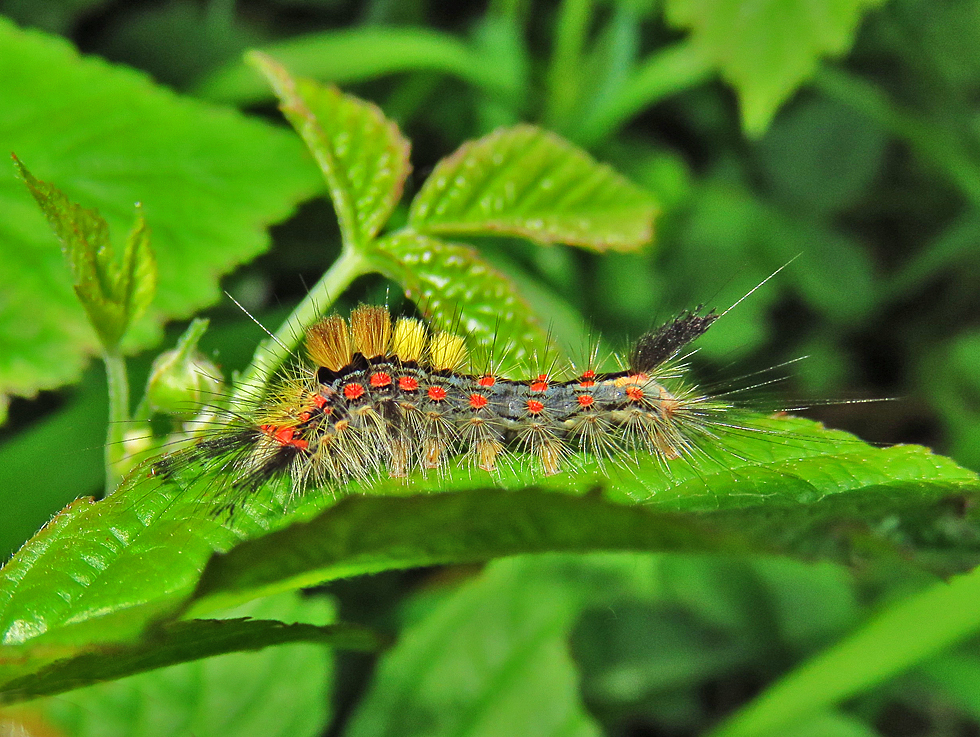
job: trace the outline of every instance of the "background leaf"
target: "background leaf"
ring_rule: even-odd
[[[0,17],[0,104],[6,112],[0,124],[0,136],[31,168],[37,177],[56,183],[73,200],[100,210],[119,242],[131,226],[133,202],[143,201],[159,268],[157,301],[126,341],[130,350],[159,341],[159,327],[165,319],[189,315],[218,298],[217,276],[254,257],[269,245],[265,227],[285,217],[321,185],[294,137],[231,112],[181,98],[150,83],[139,73],[92,58],[81,58],[66,41],[20,29]],[[97,342],[70,287],[71,281],[57,242],[11,167],[0,179],[0,294],[0,392],[27,395],[77,379],[88,356],[98,351]]]
[[[667,18],[672,24],[691,30],[691,39],[706,60],[710,60],[739,93],[744,128],[750,136],[759,136],[765,131],[777,110],[802,83],[812,76],[822,56],[843,54],[851,47],[862,13],[882,0],[835,0],[814,4],[804,0],[711,0],[707,2],[692,0],[669,0],[666,5]]]
[[[354,83],[379,76],[408,71],[426,70],[451,74],[477,85],[508,94],[515,94],[518,84],[500,65],[487,64],[477,52],[451,35],[423,27],[363,27],[341,31],[311,34],[260,47],[261,52],[278,60],[296,74],[341,84]],[[196,86],[196,92],[206,98],[227,102],[249,103],[272,98],[272,92],[267,85],[262,83],[248,65],[237,60],[212,72]]]
[[[345,734],[349,737],[393,735],[503,735],[595,737],[602,733],[578,700],[576,672],[564,642],[590,572],[587,566],[571,560],[563,570],[560,559],[518,559],[496,562],[474,581],[469,581],[434,607],[423,620],[407,628],[397,647],[384,657],[372,688]],[[560,572],[556,577],[542,576],[542,569]]]

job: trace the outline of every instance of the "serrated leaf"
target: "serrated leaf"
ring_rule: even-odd
[[[108,225],[97,211],[84,208],[68,199],[62,191],[52,184],[36,179],[18,158],[14,157],[15,163],[28,188],[60,241],[74,278],[74,288],[106,350],[113,351],[131,323],[145,312],[155,293],[157,274],[156,264],[150,245],[148,230],[141,208],[137,205],[136,222],[128,236],[121,258],[117,257],[110,238]]]
[[[410,206],[409,225],[416,231],[433,235],[489,233],[526,237],[542,243],[563,243],[597,249],[633,250],[650,241],[657,206],[650,195],[629,182],[607,165],[599,164],[585,152],[550,132],[526,124],[499,130],[475,141],[466,143],[452,155],[439,162]]]
[[[218,277],[258,254],[268,245],[267,226],[286,217],[296,205],[322,188],[322,181],[294,135],[227,110],[181,98],[137,72],[90,57],[82,57],[63,39],[20,29],[0,17],[0,105],[4,110],[0,133],[7,151],[14,150],[43,179],[57,183],[70,199],[98,209],[115,234],[126,233],[132,225],[132,203],[143,202],[160,273],[156,299],[146,315],[133,326],[122,344],[127,351],[147,346],[158,340],[163,321],[191,314],[219,298]],[[71,275],[43,217],[11,167],[0,167],[0,389],[0,393],[29,395],[77,379],[89,356],[99,353],[99,344],[71,287]]]
[[[525,737],[596,737],[602,732],[581,703],[574,664],[569,656],[566,639],[582,600],[588,598],[585,584],[607,583],[590,560],[522,559],[500,561],[441,601],[422,621],[404,630],[397,646],[383,657],[368,695],[359,706],[346,733],[349,737],[481,735],[521,735]]]
[[[862,14],[882,0],[834,0],[816,3],[800,0],[668,0],[666,7],[667,20],[674,25],[691,30],[691,41],[706,60],[713,64],[736,89],[739,95],[744,128],[750,136],[760,136],[766,129],[778,109],[798,87],[812,76],[821,57],[841,55],[850,49]]]
[[[539,362],[553,361],[555,348],[550,336],[540,323],[512,280],[484,260],[474,248],[400,230],[372,245],[373,262],[385,275],[402,285],[408,298],[412,300],[435,328],[459,332],[467,337],[474,365],[482,365],[493,354],[495,369],[504,375],[527,369],[535,351],[548,358]]]
[[[409,487],[384,483],[375,493],[399,495],[429,491],[443,494],[395,499],[352,496],[312,520],[243,544],[210,562],[194,596],[202,601],[191,610],[200,613],[230,605],[259,594],[382,569],[485,560],[500,555],[560,550],[581,552],[598,549],[683,550],[754,549],[849,561],[852,543],[875,537],[882,551],[900,546],[906,556],[919,549],[926,564],[929,549],[947,551],[951,567],[963,567],[980,553],[980,539],[973,516],[958,517],[956,496],[980,490],[975,474],[913,445],[877,450],[844,433],[829,433],[803,420],[757,420],[751,432],[724,439],[725,449],[704,447],[700,463],[677,462],[665,474],[656,458],[641,459],[637,468],[604,476],[594,466],[538,481],[538,488],[527,488],[535,478],[530,459],[519,457],[508,471],[493,478],[499,489],[471,490],[490,474],[463,469],[442,479],[418,479]],[[831,534],[842,527],[850,529],[850,535]],[[772,442],[772,433],[782,437],[782,443]],[[603,487],[605,495],[589,493]]]
[[[395,123],[386,119],[380,108],[309,79],[293,78],[284,67],[266,54],[251,52],[248,59],[268,80],[280,101],[280,108],[309,148],[326,178],[345,244],[349,247],[361,246],[373,237],[387,221],[402,194],[404,182],[411,168],[409,161],[410,144],[402,135]]]
[[[16,710],[9,707],[3,712],[16,718],[17,712],[39,714],[56,729],[73,737],[172,737],[179,734],[200,737],[317,737],[329,719],[328,706],[332,682],[332,652],[322,644],[314,642],[279,646],[256,652],[243,652],[177,665],[20,706]],[[332,608],[326,598],[289,594],[252,603],[226,616],[322,625],[332,621]]]
[[[46,696],[167,666],[233,652],[253,650],[294,642],[314,642],[339,648],[370,651],[381,648],[382,642],[369,631],[353,625],[318,626],[300,623],[288,624],[275,620],[241,619],[198,620],[170,623],[151,631],[138,641],[125,644],[109,644],[54,650],[58,658],[39,668],[37,659],[21,667],[27,673],[17,676],[18,666],[5,666],[0,673],[0,701],[15,702]],[[8,647],[4,658],[16,658],[16,649]]]
[[[963,569],[980,555],[975,508],[965,504],[980,487],[974,474],[917,446],[874,449],[844,433],[827,431],[804,420],[745,418],[743,429],[698,450],[696,463],[680,459],[667,470],[652,456],[601,470],[585,457],[580,468],[542,480],[530,458],[518,454],[498,476],[460,467],[438,476],[347,485],[348,497],[338,503],[330,494],[308,493],[291,519],[329,508],[309,521],[245,543],[212,561],[203,581],[200,575],[213,550],[229,551],[236,541],[255,537],[288,521],[277,509],[276,489],[263,489],[244,502],[232,523],[208,513],[211,478],[180,491],[156,479],[135,482],[101,502],[77,501],[58,517],[0,570],[0,631],[5,645],[14,645],[22,664],[12,675],[26,677],[25,667],[44,668],[58,649],[105,645],[138,637],[149,623],[185,610],[196,587],[197,596],[188,612],[199,616],[228,604],[337,577],[443,562],[478,561],[515,553],[609,549],[650,550],[761,550],[850,561],[856,548],[903,555],[940,570]]]

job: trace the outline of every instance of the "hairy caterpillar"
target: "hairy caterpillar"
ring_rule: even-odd
[[[255,490],[272,477],[290,476],[294,494],[312,487],[332,487],[385,474],[402,478],[417,469],[434,470],[455,462],[493,472],[504,458],[531,455],[544,475],[556,474],[581,453],[601,463],[627,452],[649,454],[662,461],[694,455],[699,439],[713,438],[718,425],[733,426],[734,404],[702,393],[684,380],[681,351],[710,327],[720,315],[699,309],[684,313],[637,341],[623,369],[609,374],[588,369],[571,379],[559,380],[545,373],[519,381],[470,367],[463,338],[449,332],[430,332],[423,322],[405,317],[393,321],[386,307],[359,306],[347,320],[336,314],[322,319],[305,332],[308,363],[291,368],[260,401],[247,408],[224,412],[199,441],[152,463],[153,474],[171,476],[192,463],[221,477],[221,485],[240,495]]]

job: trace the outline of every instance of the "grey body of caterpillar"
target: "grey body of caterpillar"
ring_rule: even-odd
[[[630,448],[669,460],[691,451],[693,435],[706,430],[712,417],[731,409],[730,405],[698,394],[681,382],[677,365],[671,364],[683,347],[708,330],[718,315],[688,312],[638,340],[625,371],[602,374],[589,371],[570,381],[552,381],[546,374],[522,381],[462,372],[468,358],[461,338],[446,332],[431,335],[420,321],[402,318],[393,323],[386,307],[361,306],[352,313],[350,324],[336,314],[322,320],[307,331],[305,347],[315,367],[300,368],[279,383],[261,403],[197,443],[155,463],[154,472],[168,474],[186,460],[226,474],[226,484],[250,492],[272,477],[288,473],[296,490],[374,476],[386,470],[393,477],[405,476],[414,469],[438,469],[455,456],[489,472],[495,470],[500,455],[512,449],[536,455],[545,474],[557,473],[575,450],[605,458]]]

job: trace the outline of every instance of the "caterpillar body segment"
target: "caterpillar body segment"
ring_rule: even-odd
[[[431,336],[423,323],[402,317],[393,323],[385,307],[359,306],[348,321],[336,315],[328,316],[307,330],[306,347],[311,365],[295,367],[255,406],[242,411],[195,444],[155,463],[154,471],[168,474],[188,460],[224,475],[224,483],[241,492],[253,491],[271,477],[290,475],[294,494],[311,487],[330,487],[383,474],[401,478],[417,470],[440,469],[457,462],[493,472],[505,456],[519,451],[533,455],[544,474],[558,473],[581,451],[602,462],[622,453],[651,454],[663,461],[694,454],[697,438],[709,433],[712,420],[732,409],[730,404],[700,394],[683,382],[677,357],[686,345],[706,331],[718,315],[688,312],[638,341],[623,371],[597,374],[589,369],[573,379],[557,381],[545,373],[526,380],[507,379],[490,373],[468,373],[464,340],[445,331]]]

